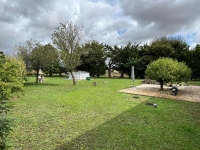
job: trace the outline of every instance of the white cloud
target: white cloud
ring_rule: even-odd
[[[19,0],[15,1],[11,0],[0,0],[0,48],[8,53],[11,52],[13,46],[30,39],[31,38],[38,40],[42,40],[44,43],[51,42],[51,35],[54,30],[60,23],[64,23],[68,21],[72,21],[79,26],[83,25],[85,33],[84,40],[96,40],[111,45],[125,45],[128,41],[135,42],[146,42],[156,37],[166,35],[180,35],[186,39],[188,43],[193,47],[198,43],[200,43],[200,13],[199,8],[200,4],[199,0],[152,0],[75,0],[30,0],[32,1]]]

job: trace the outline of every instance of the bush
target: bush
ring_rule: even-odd
[[[5,149],[6,147],[6,139],[11,129],[11,124],[12,120],[7,117],[8,113],[8,107],[6,104],[7,100],[11,97],[12,94],[18,92],[22,93],[23,92],[23,88],[24,80],[27,78],[25,77],[26,73],[25,68],[26,68],[22,60],[14,59],[16,58],[7,57],[6,58],[2,51],[1,53],[0,51],[0,149]]]
[[[186,66],[185,63],[181,62],[179,62],[170,58],[160,58],[155,61],[151,63],[147,66],[147,68],[145,72],[145,77],[148,79],[155,80],[159,82],[161,86],[161,90],[163,90],[163,86],[164,82],[168,82],[172,83],[177,82],[179,83],[183,81],[187,81],[190,79],[191,75],[191,69]]]

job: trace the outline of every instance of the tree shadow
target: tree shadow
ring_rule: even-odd
[[[106,149],[107,150],[120,150],[143,149],[173,149],[173,146],[176,145],[181,146],[176,143],[176,140],[172,140],[168,137],[177,136],[176,132],[172,131],[173,125],[173,121],[179,125],[178,118],[180,114],[180,116],[183,114],[176,113],[176,107],[172,108],[173,105],[171,101],[166,99],[160,100],[157,101],[158,106],[157,108],[147,105],[146,102],[154,103],[156,98],[150,98],[146,101],[144,101],[127,111],[102,124],[95,128],[77,137],[69,142],[64,143],[56,148],[55,150],[77,150],[81,149],[88,150],[96,150],[94,149],[102,150]],[[186,135],[185,138],[189,141],[187,144],[194,142],[194,143],[199,141],[193,141],[193,139],[187,139]],[[178,105],[182,103],[179,101],[174,103]],[[183,149],[185,145],[181,142],[182,145]],[[162,117],[167,115],[169,117]],[[163,102],[163,106],[161,105]],[[171,110],[174,109],[174,111]]]
[[[26,86],[59,86],[59,84],[49,83],[47,83],[43,82],[45,83],[40,83],[36,84],[35,82],[27,82],[23,85]]]

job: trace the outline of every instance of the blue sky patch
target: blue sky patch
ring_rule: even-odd
[[[125,33],[127,31],[125,30],[119,30],[117,31],[118,35],[121,35]]]
[[[188,35],[184,38],[186,41],[188,45],[190,45],[194,43],[196,38],[196,33],[192,33],[194,34]]]

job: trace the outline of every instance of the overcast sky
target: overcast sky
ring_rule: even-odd
[[[191,47],[193,47],[197,44],[200,44],[200,0],[0,0],[0,49],[6,53],[10,53],[15,45],[19,45],[20,42],[24,42],[32,38],[41,41],[45,44],[51,42],[51,35],[55,28],[59,26],[59,23],[64,23],[70,20],[80,27],[83,23],[84,37],[84,41],[90,40],[94,40],[111,45],[125,45],[129,41],[133,43],[135,42],[139,43],[140,42],[145,43],[151,41],[153,38],[166,35],[169,36],[182,36]]]

